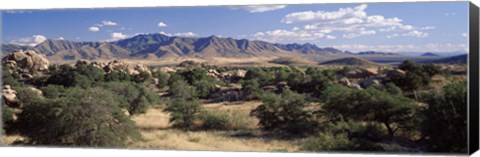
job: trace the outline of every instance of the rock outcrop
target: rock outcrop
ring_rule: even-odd
[[[18,50],[11,53],[4,57],[2,61],[4,65],[8,67],[10,71],[15,71],[21,73],[33,73],[37,72],[46,71],[48,70],[49,62],[45,55],[36,53],[36,52],[32,50],[28,50],[24,51],[22,50]]]
[[[19,102],[16,96],[17,92],[15,90],[11,89],[11,86],[9,85],[4,85],[2,92],[2,98],[4,102],[4,104],[12,108],[15,108],[19,106]]]

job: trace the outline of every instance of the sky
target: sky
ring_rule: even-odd
[[[413,3],[319,4],[236,6],[169,7],[141,8],[115,8],[36,10],[18,10],[2,11],[2,34],[1,38],[3,43],[33,46],[47,39],[61,39],[75,41],[113,41],[132,37],[139,34],[160,33],[171,36],[196,37],[207,37],[213,35],[238,39],[260,40],[275,43],[311,43],[321,47],[332,47],[353,52],[365,51],[370,50],[388,52],[441,52],[468,51],[468,2],[417,2]]]

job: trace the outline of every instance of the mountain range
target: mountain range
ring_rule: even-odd
[[[49,60],[61,60],[59,61],[85,59],[91,60],[100,59],[139,59],[156,60],[189,57],[198,58],[208,60],[215,58],[230,58],[234,59],[249,58],[299,58],[319,62],[348,57],[358,57],[370,60],[369,58],[403,58],[401,54],[370,51],[355,53],[344,51],[329,47],[321,48],[311,43],[299,44],[295,43],[289,44],[270,43],[265,41],[241,39],[225,38],[215,36],[203,37],[186,37],[170,36],[158,34],[142,34],[116,41],[108,42],[76,42],[65,40],[53,40],[49,39],[33,47],[16,45],[10,44],[2,45],[2,54],[8,53],[18,49],[25,50],[34,50],[38,53],[45,54]]]
[[[212,36],[201,38],[183,37],[169,36],[161,34],[143,34],[129,38],[112,42],[74,42],[66,40],[47,40],[33,47],[14,45],[9,44],[2,47],[2,52],[9,52],[16,49],[31,49],[45,55],[51,59],[69,60],[86,59],[104,59],[121,58],[150,59],[177,57],[187,56],[204,58],[221,57],[231,58],[240,57],[261,57],[282,56],[294,54],[313,54],[338,53],[344,52],[333,48],[320,48],[313,44],[277,44],[261,41],[253,41],[245,39],[221,38],[216,36]]]

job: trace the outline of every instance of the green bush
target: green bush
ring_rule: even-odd
[[[283,90],[282,94],[278,96],[272,93],[265,93],[262,97],[263,104],[252,110],[251,115],[256,117],[260,120],[259,123],[264,129],[278,131],[282,131],[296,135],[302,135],[308,133],[315,132],[317,128],[318,124],[312,114],[314,111],[305,109],[309,103],[305,101],[305,97],[303,95],[295,93],[287,89],[288,90]]]
[[[200,129],[209,130],[223,130],[227,129],[231,126],[228,115],[227,114],[208,112],[210,111],[203,111],[198,115],[198,118],[201,122],[202,120],[202,125],[200,128]]]
[[[252,80],[248,80],[242,81],[242,90],[244,94],[245,98],[243,99],[248,100],[259,99],[260,97],[261,90],[259,86],[258,80],[256,79],[250,79]]]
[[[467,130],[467,87],[468,87],[466,82],[456,82],[448,85],[443,88],[442,92],[433,94],[427,98],[424,98],[429,105],[428,109],[424,111],[423,115],[425,116],[422,126],[422,133],[425,137],[429,137],[428,144],[428,150],[436,152],[467,152],[468,145],[467,144],[468,137]]]
[[[170,112],[170,117],[169,121],[176,127],[182,128],[182,129],[186,130],[193,129],[195,128],[194,123],[201,109],[200,103],[197,99],[175,98],[168,103],[167,106],[164,110],[165,111]]]
[[[346,134],[341,134],[335,135],[327,133],[320,133],[317,137],[307,140],[301,147],[302,150],[309,151],[319,152],[326,151],[351,151],[355,150],[356,145],[348,138]]]
[[[160,71],[154,71],[156,72],[152,72],[152,76],[157,79],[158,79],[158,83],[156,84],[157,88],[161,89],[167,86],[168,85],[169,75],[164,73]]]
[[[40,89],[45,97],[48,98],[58,98],[62,96],[63,96],[63,94],[66,90],[67,89],[62,86],[58,85],[48,85],[48,86],[40,88]]]
[[[121,146],[125,146],[127,140],[133,140],[140,139],[141,135],[136,129],[134,123],[122,111],[118,106],[120,98],[108,91],[99,88],[85,89],[71,88],[65,92],[65,97],[53,99],[37,99],[32,103],[24,107],[22,112],[18,115],[18,119],[15,123],[15,132],[26,138],[28,144],[64,146],[114,147]]]
[[[131,76],[125,72],[119,71],[114,71],[105,75],[105,81],[109,82],[118,81],[131,81]]]
[[[402,129],[405,131],[411,130],[416,124],[414,123],[416,118],[415,115],[419,108],[419,106],[413,101],[401,95],[394,95],[384,91],[374,88],[369,88],[365,90],[361,90],[353,89],[338,85],[334,85],[327,88],[323,93],[324,100],[325,104],[322,108],[322,115],[333,121],[363,121],[376,122],[382,124],[387,128],[390,135],[393,136],[397,130]]]
[[[145,87],[139,84],[131,82],[107,82],[109,83],[104,83],[100,86],[122,97],[126,102],[121,105],[120,107],[127,109],[130,115],[142,114],[146,112],[149,106],[153,105],[159,102],[159,96]]]

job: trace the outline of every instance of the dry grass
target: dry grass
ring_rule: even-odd
[[[205,150],[228,151],[294,151],[298,150],[297,143],[301,140],[281,140],[265,138],[261,136],[261,132],[257,126],[258,120],[247,115],[251,110],[261,103],[254,101],[251,102],[245,102],[237,104],[214,103],[202,105],[207,110],[217,112],[224,112],[228,114],[230,118],[239,121],[234,123],[245,125],[238,130],[222,131],[185,131],[172,128],[168,122],[168,114],[163,112],[159,109],[151,109],[145,114],[133,118],[145,139],[130,144],[129,148],[164,149],[189,150]]]
[[[19,141],[23,140],[23,137],[21,136],[16,135],[12,135],[8,136],[2,135],[2,137],[0,145],[10,145],[16,141],[19,140]]]

